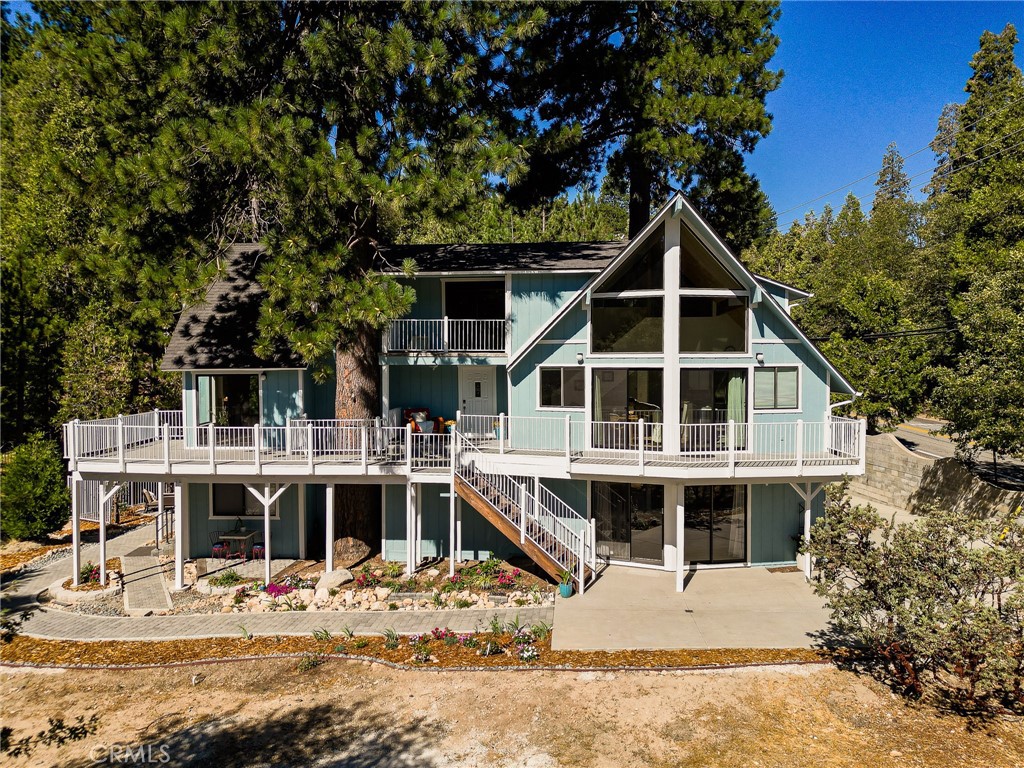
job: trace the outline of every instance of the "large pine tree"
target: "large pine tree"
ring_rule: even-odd
[[[674,187],[687,193],[706,217],[738,251],[773,228],[772,214],[756,180],[745,172],[743,158],[771,128],[771,117],[765,109],[765,97],[780,84],[781,72],[767,68],[779,42],[772,29],[779,16],[778,3],[715,2],[711,3],[639,2],[601,3],[572,1],[543,3],[549,18],[510,59],[510,96],[516,106],[528,112],[530,132],[540,136],[527,144],[533,151],[529,171],[510,191],[510,199],[552,197],[608,164],[609,173],[628,181],[630,235],[647,223],[653,206]]]

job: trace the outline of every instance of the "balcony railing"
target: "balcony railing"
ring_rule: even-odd
[[[441,319],[404,319],[392,321],[383,336],[383,352],[388,353],[409,353],[422,352],[443,354],[448,353],[506,354],[506,322],[502,320],[474,320],[452,319],[446,317]]]
[[[285,426],[226,427],[213,425],[183,426],[181,411],[156,411],[147,413],[64,425],[66,454],[72,470],[83,464],[126,472],[128,465],[143,465],[139,471],[153,471],[154,464],[167,474],[176,463],[208,467],[214,474],[220,464],[249,465],[258,473],[267,465],[304,465],[308,474],[316,474],[315,465],[344,465],[361,467],[364,473],[370,465],[391,465],[398,471],[448,472],[452,463],[451,435],[413,433],[409,425],[392,426],[381,420],[289,420]],[[568,417],[513,417],[501,415],[459,415],[456,428],[486,454],[523,454],[566,461],[568,465],[585,464],[633,466],[643,471],[646,466],[720,469],[785,467],[802,474],[806,468],[863,468],[865,444],[863,421],[835,417],[825,422],[810,422],[681,424],[677,451],[664,423],[642,419],[594,422]]]

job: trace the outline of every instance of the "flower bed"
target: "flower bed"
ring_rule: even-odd
[[[100,566],[89,562],[82,566],[80,573],[80,583],[78,587],[72,586],[74,580],[70,577],[61,584],[62,589],[74,592],[85,592],[105,590],[110,588],[114,580],[120,576],[121,570],[121,562],[120,557],[108,558],[106,562],[107,576],[107,585],[100,582]]]

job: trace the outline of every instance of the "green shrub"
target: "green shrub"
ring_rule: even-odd
[[[66,482],[64,466],[56,444],[37,433],[30,436],[26,443],[14,449],[5,466],[0,481],[0,506],[3,510],[2,529],[4,536],[16,539],[40,539],[64,526],[70,518],[70,494]]]
[[[243,577],[237,573],[234,569],[228,569],[208,579],[210,586],[219,587],[228,587],[236,585],[243,581]]]

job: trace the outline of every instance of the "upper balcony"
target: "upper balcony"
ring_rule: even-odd
[[[439,319],[404,319],[392,321],[383,334],[383,352],[387,354],[412,354],[416,353],[494,355],[507,355],[507,321],[498,319],[486,319],[470,320],[445,318]]]
[[[601,422],[542,417],[511,417],[500,415],[459,415],[457,428],[483,455],[489,470],[513,475],[543,473],[553,476],[619,476],[670,479],[759,479],[786,478],[827,479],[864,473],[865,422],[837,417],[824,422],[734,423],[687,424],[680,426],[679,447],[670,446],[665,424],[642,419]],[[294,420],[283,426],[226,427],[209,424],[196,427],[183,426],[181,411],[156,411],[143,414],[65,425],[66,456],[72,470],[99,475],[111,474],[340,477],[431,474],[449,476],[453,460],[451,434],[415,434],[408,425],[391,425],[381,420]]]

